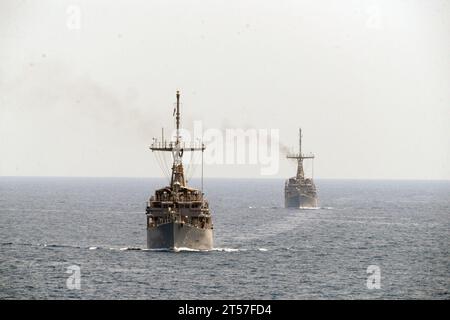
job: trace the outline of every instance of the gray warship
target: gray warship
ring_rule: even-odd
[[[168,152],[172,153],[173,163],[171,169],[170,185],[155,191],[148,201],[146,209],[147,223],[147,248],[152,249],[165,249],[176,250],[180,248],[199,250],[209,250],[213,248],[213,224],[208,202],[204,197],[203,188],[203,153],[205,149],[204,144],[188,144],[181,141],[180,130],[180,94],[177,90],[176,97],[176,111],[176,134],[174,141],[166,141],[163,134],[161,140],[153,139],[150,149],[155,152]],[[184,152],[195,152],[202,151],[202,177],[201,181],[202,189],[189,188],[186,183],[182,160]]]
[[[299,129],[299,154],[288,154],[287,159],[296,159],[298,164],[296,176],[288,179],[285,184],[285,207],[306,208],[314,208],[318,206],[317,194],[317,190],[312,178],[305,178],[303,166],[303,159],[314,159],[314,155],[310,154],[306,155],[302,154],[302,146],[301,148],[302,134],[301,129]]]

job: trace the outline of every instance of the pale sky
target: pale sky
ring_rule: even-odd
[[[154,156],[148,148],[153,136],[159,136],[162,125],[168,130],[173,126],[172,113],[176,89],[182,92],[183,122],[188,129],[194,120],[201,120],[205,128],[234,128],[279,129],[282,145],[296,147],[298,128],[303,127],[305,151],[315,152],[314,174],[318,178],[422,179],[450,179],[450,1],[428,0],[343,1],[179,0],[138,1],[76,0],[0,0],[0,176],[108,176],[153,177],[162,175]],[[261,177],[258,165],[207,165],[205,169],[205,177]],[[281,156],[279,172],[272,177],[286,178],[295,174],[295,165]]]

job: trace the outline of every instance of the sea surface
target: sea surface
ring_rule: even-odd
[[[271,179],[246,180],[205,179],[205,190],[213,215],[215,242],[214,250],[206,252],[180,250],[175,252],[145,250],[146,236],[145,202],[153,190],[167,183],[162,179],[110,178],[34,178],[0,177],[0,299],[450,299],[450,181],[399,181],[317,180],[320,208],[312,210],[283,208],[283,180]],[[367,278],[379,275],[366,272],[379,269],[380,289],[367,287]],[[72,280],[78,267],[80,286]]]

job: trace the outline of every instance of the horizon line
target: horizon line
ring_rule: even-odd
[[[53,175],[49,176],[45,175],[21,175],[17,176],[11,175],[0,175],[0,179],[3,178],[71,178],[78,179],[76,178],[97,179],[168,179],[170,178],[159,176],[65,176]],[[440,178],[364,178],[366,177],[358,178],[345,178],[341,177],[335,178],[319,177],[321,178],[312,178],[315,180],[356,180],[389,181],[450,181],[450,179]],[[211,176],[209,177],[205,177],[202,179],[214,179],[237,180],[243,180],[248,179],[259,180],[285,180],[290,178],[288,177],[271,177],[267,176],[263,177],[235,177]],[[196,180],[201,180],[201,177],[190,178],[189,181]]]

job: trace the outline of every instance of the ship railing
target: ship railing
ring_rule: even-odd
[[[294,153],[288,153],[286,156],[286,158],[295,159],[313,159],[315,157],[314,154],[310,153],[306,154]]]
[[[167,140],[162,141],[155,139],[154,139],[152,144],[150,145],[150,149],[156,151],[170,151],[176,148],[176,142],[172,141],[165,141]],[[181,142],[179,147],[184,151],[188,151],[205,150],[205,146],[203,143],[193,142]]]

